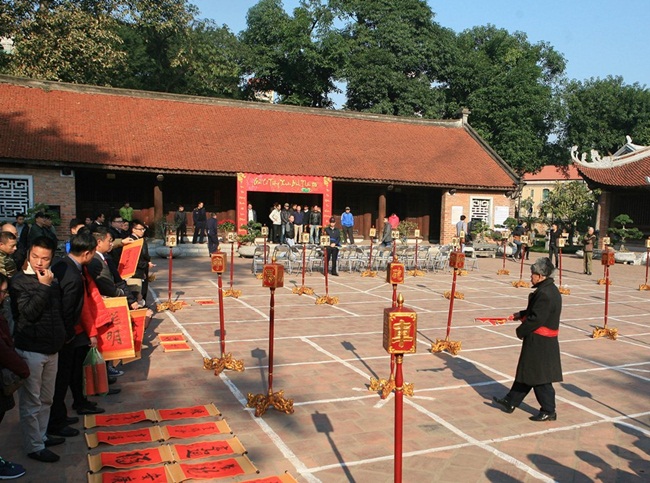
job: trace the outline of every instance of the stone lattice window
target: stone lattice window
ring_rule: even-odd
[[[22,176],[4,174],[0,173],[0,220],[10,220],[14,219],[16,214],[21,213],[26,213],[33,202],[33,180],[31,176],[24,175]]]

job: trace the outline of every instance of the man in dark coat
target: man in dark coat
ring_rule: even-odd
[[[194,228],[194,232],[192,242],[193,244],[200,243],[204,243],[205,234],[207,217],[203,202],[199,202],[196,208],[195,207],[192,213]]]
[[[337,262],[338,258],[339,249],[341,245],[341,234],[339,229],[335,225],[335,218],[331,216],[330,222],[328,227],[324,229],[324,233],[329,237],[329,246],[326,247],[328,258],[328,264],[331,263],[331,274],[334,276],[338,276]],[[328,267],[325,267],[326,270]]]
[[[506,412],[511,413],[518,407],[532,388],[541,407],[537,415],[530,417],[531,421],[553,421],[557,419],[555,400],[555,391],[551,383],[563,381],[558,338],[562,300],[560,293],[552,278],[553,266],[549,258],[539,258],[531,267],[531,282],[536,290],[530,294],[527,309],[513,314],[515,320],[520,320],[521,324],[516,330],[516,334],[523,342],[514,382],[510,391],[504,398],[493,397],[493,401],[499,405]]]
[[[219,244],[218,233],[218,226],[217,217],[216,213],[212,213],[211,217],[207,222],[207,230],[208,250],[210,255],[217,252]]]
[[[558,240],[561,235],[560,229],[559,231],[557,224],[553,223],[549,232],[549,258],[552,262],[554,258],[555,268],[558,268],[559,253]]]
[[[49,268],[56,249],[54,241],[47,237],[39,237],[33,240],[27,256],[27,267],[12,278],[10,286],[11,306],[15,323],[15,331],[14,338],[16,351],[28,365],[30,375],[18,391],[20,420],[24,438],[24,444],[28,457],[44,462],[54,462],[60,460],[59,456],[45,447],[65,442],[65,438],[49,437],[46,433],[55,387],[59,351],[63,347],[66,337],[66,329],[62,318],[60,290],[52,272]]]

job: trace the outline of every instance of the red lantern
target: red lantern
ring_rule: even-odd
[[[391,354],[396,354],[415,353],[417,344],[416,338],[417,330],[417,313],[403,306],[403,298],[400,293],[397,307],[393,307],[384,309],[383,344],[385,350]]]
[[[612,250],[605,250],[602,252],[601,259],[602,265],[609,266],[611,266],[615,264],[615,252]]]
[[[284,277],[284,268],[281,264],[274,263],[264,265],[262,273],[262,277],[263,287],[272,288],[272,289],[279,288],[283,287]]]
[[[405,267],[402,263],[393,261],[394,262],[389,263],[387,269],[387,277],[386,281],[391,284],[403,284],[405,279]]]
[[[227,255],[224,253],[218,252],[211,255],[211,266],[212,272],[220,273],[224,273],[226,271],[227,263]]]
[[[465,254],[460,252],[452,252],[450,253],[449,262],[449,266],[456,269],[463,269],[464,267],[465,258]]]

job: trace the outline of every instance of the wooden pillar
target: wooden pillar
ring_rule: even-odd
[[[154,187],[154,222],[162,220],[164,216],[163,207],[163,199],[162,186],[160,182],[157,182]]]
[[[384,192],[379,195],[378,202],[378,218],[377,227],[378,233],[381,233],[383,229],[383,219],[387,216],[386,211],[386,196]]]
[[[362,236],[364,240],[369,238],[369,229],[373,226],[372,215],[371,213],[364,213],[362,219],[361,224],[359,228],[359,235]]]

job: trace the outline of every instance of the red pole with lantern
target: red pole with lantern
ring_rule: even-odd
[[[650,263],[650,237],[645,241],[646,251],[645,276],[645,282],[639,286],[639,290],[650,290],[650,285],[648,285],[648,278]]]
[[[604,320],[603,327],[598,327],[594,328],[592,336],[593,338],[606,337],[616,341],[618,334],[618,328],[607,328],[608,318],[609,290],[610,283],[609,276],[609,267],[615,264],[614,250],[607,249],[602,252],[601,261],[604,267],[605,275],[605,292],[604,315]]]
[[[168,226],[165,230],[165,246],[169,247],[168,262],[168,297],[167,301],[157,305],[157,310],[160,312],[166,310],[174,311],[182,309],[183,305],[182,301],[174,302],[172,301],[173,255],[173,248],[177,246],[177,239],[175,229]]]
[[[226,337],[223,292],[222,274],[226,271],[227,263],[227,257],[225,253],[221,252],[218,247],[217,252],[211,254],[211,266],[212,272],[217,273],[218,279],[218,291],[220,335],[220,343],[221,357],[212,359],[204,358],[204,369],[213,369],[216,375],[220,374],[224,369],[234,370],[240,372],[244,370],[244,361],[232,359],[232,354],[226,352]]]
[[[338,297],[334,297],[329,295],[329,282],[328,275],[329,269],[328,252],[328,248],[331,242],[329,235],[322,235],[320,238],[320,244],[323,250],[324,264],[325,290],[325,296],[321,296],[316,298],[316,304],[326,304],[333,305],[338,304]]]
[[[403,306],[404,298],[400,293],[397,301],[397,305],[384,310],[383,344],[386,351],[396,360],[395,391],[394,462],[394,482],[402,483],[403,437],[403,394],[413,396],[413,384],[404,384],[403,373],[403,358],[405,353],[416,353],[417,313]]]
[[[392,307],[397,307],[398,303],[397,290],[397,286],[404,283],[405,279],[405,266],[397,260],[395,254],[392,261],[388,264],[386,276],[386,281],[391,284],[393,288]],[[395,356],[391,353],[390,364],[390,371],[388,379],[378,379],[371,376],[369,390],[374,391],[381,391],[381,398],[384,399],[396,388],[395,375]]]
[[[459,341],[451,341],[449,340],[451,329],[453,314],[454,301],[457,296],[456,290],[457,272],[464,268],[465,254],[459,251],[450,252],[449,263],[450,266],[453,270],[453,275],[451,291],[448,293],[450,302],[449,306],[446,336],[444,340],[438,339],[433,343],[431,348],[432,352],[439,352],[446,350],[452,354],[455,355],[460,352],[462,343]]]
[[[529,239],[527,235],[522,235],[520,239],[521,243],[521,250],[520,273],[520,278],[517,282],[512,282],[512,286],[517,288],[521,287],[528,288],[530,287],[530,283],[523,280],[523,273],[524,261],[527,250]]]
[[[268,389],[266,394],[263,393],[255,395],[248,393],[247,398],[247,407],[255,408],[255,416],[262,416],[270,405],[277,410],[289,414],[294,413],[293,403],[293,399],[288,399],[284,397],[284,391],[273,392],[273,368],[274,346],[274,329],[275,307],[275,290],[284,286],[284,267],[274,261],[270,264],[264,265],[262,281],[263,287],[270,288],[269,333]]]
[[[370,245],[368,263],[367,269],[363,272],[361,274],[362,277],[376,277],[376,272],[371,270],[372,264],[373,242],[373,240],[376,235],[376,230],[373,226],[369,231]]]
[[[420,237],[420,230],[415,228],[414,232],[415,244],[414,265],[413,270],[409,271],[409,275],[416,276],[424,276],[424,272],[418,269],[418,244]]]
[[[300,287],[295,286],[292,290],[293,294],[303,295],[301,294],[313,295],[315,291],[311,288],[305,286],[306,260],[306,246],[309,242],[309,233],[302,232],[300,241],[302,245],[302,283]]]
[[[231,244],[230,276],[230,288],[224,292],[223,296],[227,297],[231,297],[238,298],[241,294],[241,290],[236,290],[233,288],[234,276],[234,245],[237,240],[237,234],[234,232],[227,232],[227,242]]]
[[[564,286],[562,282],[562,275],[563,271],[562,264],[563,260],[562,255],[562,249],[566,244],[566,237],[562,236],[557,240],[558,246],[558,254],[559,276],[559,291],[561,294],[568,295],[570,294],[570,289]]]
[[[502,268],[497,271],[498,276],[499,275],[509,275],[510,271],[505,268],[506,266],[506,252],[508,243],[508,239],[503,238],[502,243],[502,252],[503,250],[502,259]]]

